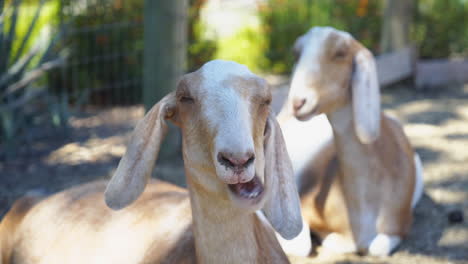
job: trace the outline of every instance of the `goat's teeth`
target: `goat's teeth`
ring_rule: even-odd
[[[249,198],[252,198],[257,197],[259,193],[256,191],[257,192],[253,192],[249,194]]]

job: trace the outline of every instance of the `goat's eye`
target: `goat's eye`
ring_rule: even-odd
[[[180,102],[185,103],[193,103],[194,101],[195,100],[191,97],[186,95],[184,95],[180,97],[179,100]]]
[[[269,99],[265,99],[262,103],[263,106],[269,106],[271,103],[271,98],[267,98]]]
[[[341,59],[345,58],[347,54],[345,50],[337,50],[339,51],[335,52],[334,57],[333,55],[334,59]]]

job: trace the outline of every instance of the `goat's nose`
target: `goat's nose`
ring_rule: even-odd
[[[237,154],[226,152],[219,152],[217,156],[217,157],[219,163],[227,168],[232,169],[237,171],[241,171],[246,168],[251,164],[252,164],[255,158],[255,157],[254,153],[250,152],[245,153],[241,154]]]
[[[293,107],[293,110],[296,112],[300,110],[304,105],[306,101],[306,99],[304,98],[294,98],[292,103]]]

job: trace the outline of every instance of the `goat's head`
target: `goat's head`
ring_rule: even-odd
[[[354,124],[357,135],[363,143],[371,143],[379,136],[380,122],[380,94],[375,63],[371,52],[358,42],[348,33],[329,27],[314,27],[296,41],[293,49],[298,59],[292,79],[288,105],[299,120],[306,120],[317,114],[324,113],[330,113],[339,109],[352,100]]]
[[[235,207],[249,213],[262,208],[267,217],[278,232],[287,238],[294,237],[300,230],[302,225],[297,191],[294,183],[292,168],[278,124],[270,108],[271,93],[265,81],[253,74],[244,66],[231,62],[217,60],[207,63],[198,71],[184,75],[181,79],[175,92],[168,95],[155,105],[137,125],[127,150],[106,190],[106,202],[110,208],[120,209],[134,201],[142,192],[152,171],[166,127],[165,120],[170,120],[182,130],[184,161],[189,182],[203,192],[214,194],[220,199],[229,202]]]

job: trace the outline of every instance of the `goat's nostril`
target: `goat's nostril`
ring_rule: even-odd
[[[293,107],[294,111],[297,111],[301,109],[305,103],[306,101],[306,99],[300,98],[295,98],[297,99],[293,99]]]
[[[228,167],[235,167],[235,165],[232,161],[231,163],[231,159],[227,158],[226,155],[221,154],[223,153],[219,153],[218,156],[218,161],[222,164]]]
[[[241,155],[235,155],[230,153],[220,152],[219,151],[217,159],[219,163],[229,168],[233,169],[237,169],[237,170],[246,168],[251,164],[252,164],[255,158],[254,154],[252,153],[248,153]]]

